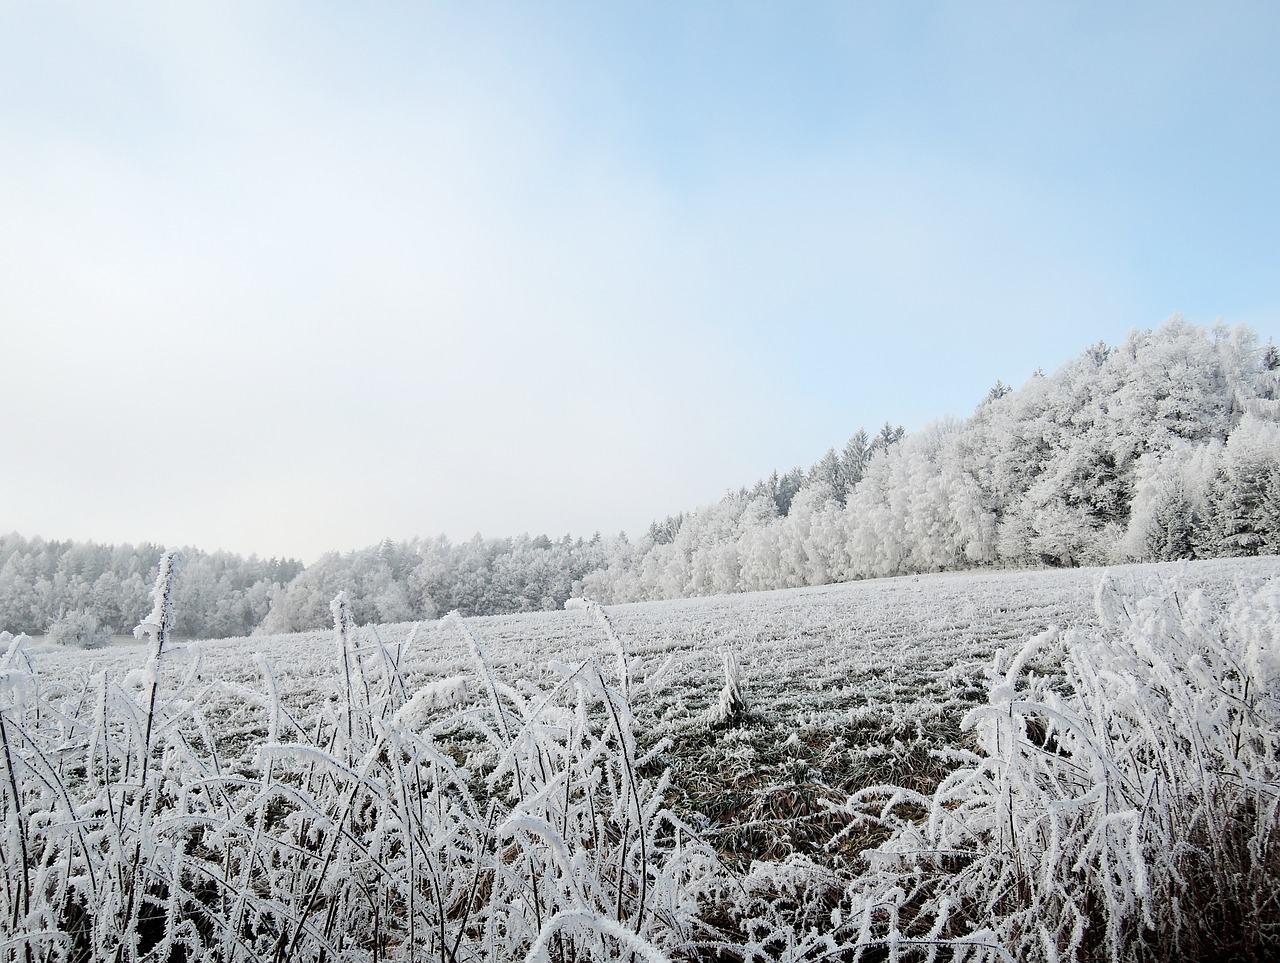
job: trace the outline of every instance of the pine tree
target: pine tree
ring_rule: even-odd
[[[848,496],[863,478],[871,451],[869,439],[864,429],[860,429],[846,442],[841,459],[841,483],[842,491],[841,502],[846,504]]]
[[[997,381],[989,391],[985,399],[984,403],[990,403],[998,400],[1011,393],[1012,389],[1001,380],[997,378]]]

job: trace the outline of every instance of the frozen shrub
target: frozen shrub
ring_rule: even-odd
[[[870,873],[851,886],[841,909],[846,941],[889,948],[889,958],[946,957],[972,959],[1144,961],[1194,959],[1271,960],[1280,952],[1280,639],[1280,586],[1273,581],[1241,592],[1233,605],[1217,607],[1198,592],[1188,595],[1170,582],[1143,598],[1124,597],[1105,579],[1096,597],[1101,629],[1042,633],[1012,657],[998,656],[990,674],[989,702],[971,712],[965,724],[975,732],[980,751],[929,797],[881,786],[854,795],[843,810],[858,823],[877,822],[894,830],[890,841],[867,853]],[[1062,675],[1042,675],[1030,667],[1044,656],[1062,659]]]
[[[164,642],[172,626],[173,558],[165,556],[153,596],[156,607],[140,629],[154,640],[140,688],[82,675],[75,685],[45,683],[17,639],[0,657],[0,941],[7,960],[277,961],[556,961],[689,959],[716,940],[698,913],[728,886],[713,851],[664,805],[669,776],[658,760],[671,744],[640,742],[623,682],[641,699],[667,682],[636,659],[616,681],[593,660],[553,665],[545,684],[507,683],[493,670],[480,639],[456,616],[452,622],[472,651],[475,677],[454,675],[410,689],[401,671],[401,648],[353,626],[345,596],[334,600],[335,635],[343,666],[331,662],[327,699],[291,710],[282,700],[268,661],[259,659],[263,691],[228,682],[206,683],[195,666],[182,676]],[[232,764],[214,728],[231,703],[257,735]]]
[[[720,694],[718,703],[711,713],[714,722],[723,725],[731,725],[739,721],[749,713],[748,704],[744,696],[739,662],[735,653],[726,651],[723,655],[723,663],[725,678],[725,684]]]
[[[46,631],[47,641],[69,648],[92,649],[104,647],[110,644],[111,638],[110,632],[107,628],[100,626],[97,616],[81,608],[66,613],[51,621]]]

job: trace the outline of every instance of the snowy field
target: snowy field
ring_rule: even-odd
[[[1140,594],[1152,582],[1179,572],[1188,584],[1223,599],[1234,596],[1236,581],[1270,579],[1280,575],[1280,557],[1033,571],[968,572],[870,580],[845,584],[703,598],[618,605],[606,609],[630,656],[649,668],[674,659],[671,684],[657,705],[634,707],[643,719],[693,725],[716,700],[724,681],[722,653],[738,655],[745,691],[753,711],[780,728],[833,727],[874,710],[914,719],[933,715],[940,706],[982,699],[982,671],[997,648],[1018,645],[1050,626],[1068,627],[1096,623],[1094,596],[1101,573],[1110,571],[1120,587]],[[227,639],[175,645],[165,665],[184,666],[196,650],[203,656],[202,677],[258,686],[258,655],[269,661],[285,702],[300,709],[335,695],[340,657],[331,630],[283,635]],[[551,661],[571,662],[593,658],[608,666],[615,662],[613,647],[595,620],[581,610],[466,619],[500,678],[546,682]],[[403,673],[413,683],[471,671],[467,640],[446,621],[440,621],[361,627],[357,632],[391,646],[403,646]],[[144,664],[148,645],[129,639],[89,653],[55,649],[34,642],[33,661],[44,678],[126,674]]]
[[[744,809],[759,816],[788,782],[828,788],[835,795],[881,778],[929,783],[940,775],[924,758],[958,737],[960,715],[986,697],[984,672],[997,648],[1016,648],[1046,628],[1096,625],[1094,596],[1103,570],[1110,572],[1121,589],[1140,596],[1161,579],[1175,574],[1223,601],[1235,596],[1236,583],[1280,576],[1280,557],[1114,567],[923,575],[748,594],[610,606],[607,612],[639,675],[666,667],[662,684],[633,709],[648,741],[668,735],[674,743],[664,756],[690,807],[742,819]],[[165,664],[173,675],[182,675],[196,651],[202,659],[201,676],[262,690],[261,659],[270,665],[283,702],[300,720],[341,697],[341,655],[331,630],[281,636],[238,638],[175,646]],[[617,654],[598,621],[583,610],[467,619],[466,623],[501,680],[545,688],[559,679],[551,664],[592,659],[613,673]],[[434,680],[475,674],[468,642],[456,627],[443,621],[363,627],[356,634],[396,649],[409,691]],[[103,671],[121,679],[143,667],[148,646],[130,641],[90,653],[46,649],[35,655],[35,665],[45,679],[89,678]],[[725,683],[723,657],[736,654],[750,714],[738,727],[712,731],[706,721]],[[228,745],[250,754],[264,730],[256,708],[224,696],[219,730]],[[755,835],[749,857],[780,856],[790,849],[786,841]],[[746,784],[754,799],[736,798]]]
[[[998,647],[1016,647],[1050,626],[1065,628],[1097,623],[1094,599],[1101,573],[1110,572],[1120,588],[1141,596],[1150,585],[1174,575],[1222,600],[1234,596],[1237,583],[1280,576],[1280,558],[1271,557],[1089,568],[996,572],[980,571],[880,579],[809,588],[610,606],[606,610],[637,671],[651,671],[669,662],[669,684],[651,704],[634,706],[638,719],[674,732],[700,730],[724,683],[723,654],[738,656],[744,693],[757,724],[782,732],[865,730],[867,717],[922,725],[986,697],[982,674]],[[260,688],[260,656],[270,665],[284,703],[299,713],[338,695],[341,657],[331,630],[175,644],[164,663],[179,675],[199,653],[202,678]],[[615,649],[595,619],[581,610],[466,619],[499,678],[545,685],[553,680],[552,663],[593,659],[610,668],[616,661]],[[409,687],[473,671],[467,639],[445,620],[357,628],[363,638],[401,649],[403,674]],[[149,646],[127,637],[107,649],[83,652],[35,646],[34,665],[46,680],[107,674],[122,678],[144,666]]]
[[[649,663],[674,658],[680,665],[668,715],[695,715],[715,701],[723,680],[720,653],[737,652],[752,705],[771,716],[797,722],[815,717],[827,719],[865,705],[927,706],[956,696],[957,684],[981,675],[982,666],[998,647],[1016,644],[1053,624],[1065,627],[1095,622],[1094,596],[1101,573],[1110,572],[1121,586],[1141,590],[1153,580],[1179,573],[1191,584],[1223,597],[1233,594],[1237,579],[1271,579],[1280,573],[1280,557],[1033,571],[968,572],[881,579],[809,588],[611,606],[606,609],[630,655]],[[304,706],[332,690],[340,659],[331,630],[276,636],[256,636],[175,645],[165,665],[183,666],[194,650],[203,654],[203,677],[252,684],[258,679],[257,655],[270,661],[285,700]],[[470,618],[466,622],[500,676],[535,680],[545,676],[549,661],[614,660],[613,647],[592,618],[579,611]],[[466,671],[471,663],[466,641],[449,623],[441,621],[360,627],[357,631],[389,645],[404,645],[405,676],[420,679]],[[149,650],[145,643],[120,636],[112,647],[85,652],[58,649],[32,641],[35,667],[48,678],[105,672],[122,675],[142,666]]]
[[[73,946],[158,951],[142,931],[151,917],[206,911],[241,879],[246,891],[219,912],[242,921],[218,937],[220,922],[185,930],[171,925],[160,948],[179,958],[451,958],[819,959],[854,937],[834,902],[805,898],[788,872],[852,873],[864,864],[863,851],[885,841],[894,818],[863,820],[859,792],[882,785],[903,787],[908,824],[928,808],[927,796],[965,761],[972,763],[977,734],[960,726],[966,712],[988,702],[996,651],[1014,652],[1050,628],[1097,630],[1100,569],[982,572],[884,579],[843,585],[557,612],[173,644],[154,677],[146,666],[149,646],[126,642],[89,653],[32,645],[6,661],[11,721],[26,726],[27,750],[9,725],[5,741],[31,771],[22,818],[10,822],[6,853],[26,864],[38,843],[62,854],[36,874],[62,902],[60,910],[30,905],[39,883],[30,879],[7,896],[11,924],[27,913],[33,946],[59,946],[47,931],[55,917]],[[1197,588],[1220,608],[1280,576],[1280,558],[1137,566],[1109,570],[1117,591],[1126,598],[1155,597],[1177,577],[1176,607]],[[59,876],[54,867],[117,852],[114,871],[120,881],[93,879],[93,870]],[[387,893],[378,905],[361,909],[334,894],[336,866],[367,893]],[[727,664],[736,666],[747,712],[720,713]],[[117,866],[142,861],[163,882],[129,884]],[[106,910],[78,924],[86,884]],[[804,919],[807,902],[827,906],[821,928]],[[1071,654],[1048,646],[1044,674]],[[436,824],[422,813],[422,793],[435,794]],[[503,866],[528,861],[526,876],[505,879]],[[525,905],[523,930],[512,921],[510,905]],[[517,848],[493,850],[495,834]],[[143,714],[154,682],[155,712]]]

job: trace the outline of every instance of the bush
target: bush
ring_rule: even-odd
[[[46,633],[48,641],[68,648],[91,649],[101,648],[110,644],[111,635],[108,629],[100,625],[97,616],[85,610],[79,609],[64,614],[50,621]]]
[[[1141,599],[1125,598],[1105,579],[1097,597],[1101,631],[1043,632],[1012,658],[998,656],[990,675],[989,704],[972,711],[965,724],[975,730],[980,750],[930,797],[884,786],[857,793],[843,809],[857,824],[889,825],[893,838],[867,855],[869,873],[849,887],[842,910],[850,941],[887,945],[893,958],[947,954],[955,958],[1039,960],[1272,960],[1280,953],[1280,656],[1280,586],[1272,581],[1221,607],[1168,583]],[[1041,674],[1030,667],[1045,658],[1062,661],[1063,673]]]

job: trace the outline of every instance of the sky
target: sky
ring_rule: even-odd
[[[858,429],[968,416],[998,378],[1012,385],[1177,313],[1199,323],[1241,323],[1280,341],[1280,5],[1273,3],[400,3],[3,0],[0,28],[0,530],[50,538],[180,545],[304,559],[417,535],[643,533],[651,520],[706,504],[777,469],[811,464]]]

